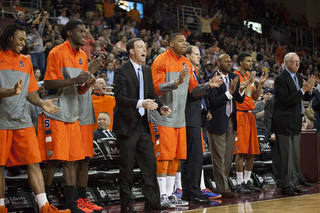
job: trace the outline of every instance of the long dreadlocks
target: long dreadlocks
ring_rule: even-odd
[[[0,50],[4,51],[9,50],[11,46],[12,38],[13,38],[16,31],[19,30],[25,31],[25,30],[21,25],[17,24],[11,24],[13,25],[8,25],[3,32],[0,37]]]

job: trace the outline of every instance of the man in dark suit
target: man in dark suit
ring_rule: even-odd
[[[98,119],[98,129],[97,129],[93,132],[94,136],[94,140],[96,141],[100,138],[112,138],[116,139],[116,135],[112,132],[109,130],[110,120],[110,116],[107,112],[103,111],[99,114]]]
[[[274,114],[273,114],[271,131],[275,133],[280,155],[280,167],[281,169],[280,174],[282,186],[281,193],[285,195],[297,195],[297,193],[308,192],[308,190],[298,188],[299,178],[299,172],[300,166],[299,162],[300,152],[300,137],[302,121],[303,105],[303,100],[310,100],[313,86],[316,80],[313,77],[308,79],[308,81],[303,83],[303,79],[301,75],[295,73],[298,71],[300,62],[297,54],[290,52],[284,58],[286,69],[277,76],[274,87],[275,89],[275,95]]]
[[[141,64],[145,62],[146,54],[146,48],[144,42],[139,38],[134,38],[127,42],[126,47],[130,60],[117,69],[114,76],[114,83],[116,103],[114,114],[114,121],[113,128],[120,146],[121,157],[120,170],[120,190],[121,212],[135,212],[130,200],[133,176],[133,172],[134,160],[136,159],[140,167],[144,181],[143,193],[147,200],[145,204],[145,210],[154,209],[161,209],[160,200],[160,194],[156,176],[156,159],[154,154],[153,145],[150,133],[147,117],[147,109],[153,110],[157,109],[159,113],[165,116],[169,115],[171,111],[168,107],[163,105],[156,96],[154,92],[151,69]]]
[[[249,80],[242,82],[240,87],[239,78],[236,74],[231,72],[232,66],[232,62],[230,56],[226,54],[219,55],[217,62],[218,70],[211,75],[217,73],[224,79],[224,83],[218,88],[214,88],[208,93],[209,106],[209,110],[213,118],[207,122],[207,126],[209,145],[211,153],[211,157],[213,166],[214,176],[217,188],[217,192],[222,194],[222,197],[229,198],[237,197],[235,193],[230,191],[228,187],[228,176],[231,166],[233,158],[236,132],[237,127],[236,116],[236,101],[241,104],[244,100],[245,95],[244,90],[250,82]]]

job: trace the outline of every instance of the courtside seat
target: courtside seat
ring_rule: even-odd
[[[118,169],[110,169],[112,170],[103,171],[99,171],[97,172],[99,176],[99,180],[109,180],[118,179],[119,177],[120,170]],[[133,174],[134,178],[142,178],[142,177],[141,173],[140,168],[134,168],[133,170]]]
[[[212,173],[213,172],[213,168],[212,164],[208,165],[203,165],[203,167],[202,167],[205,173],[209,173],[207,172]]]

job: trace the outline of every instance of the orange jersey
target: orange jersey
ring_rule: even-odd
[[[239,104],[241,103],[236,102],[237,111],[238,110],[246,111],[255,109],[255,105],[253,101],[252,96],[254,85],[251,85],[250,88],[249,92],[246,95],[243,103]],[[250,73],[248,71],[244,77],[240,72],[236,70],[237,71],[233,72],[239,76],[240,83],[241,82],[245,79],[243,78],[249,79],[249,77]]]
[[[33,71],[31,60],[27,57],[21,54],[16,53],[12,51],[6,50],[8,51],[0,51],[0,88],[12,88],[21,78],[22,80],[23,88],[20,94],[5,98],[0,99],[0,114],[1,120],[0,129],[20,129],[34,126],[33,125],[30,115],[26,113],[27,99],[28,93],[34,92],[38,90],[38,88]]]
[[[116,4],[114,3],[109,4],[105,1],[103,1],[103,7],[104,13],[104,17],[109,18],[109,17],[113,17],[114,13],[114,9],[116,6]]]
[[[133,21],[140,22],[141,20],[140,16],[140,12],[136,9],[132,9],[127,13],[127,17],[131,17]]]
[[[109,130],[112,131],[113,121],[113,110],[116,104],[115,98],[112,96],[106,95],[102,96],[101,93],[95,91],[93,95],[92,94],[92,99],[95,115],[98,120],[98,118],[99,114],[103,111],[107,112],[110,116],[110,123]],[[93,130],[95,130],[99,127],[98,126],[96,122],[93,126]]]

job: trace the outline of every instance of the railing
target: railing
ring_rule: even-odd
[[[202,16],[202,12],[203,10],[199,8],[182,5],[181,5],[177,7],[177,25],[178,29],[184,28],[182,27],[185,25],[187,25],[189,29],[190,30],[199,31],[200,33],[201,27],[200,21],[195,14],[194,9],[201,18]]]
[[[301,28],[296,28],[295,32],[295,36],[296,46],[301,47],[316,47],[317,45],[317,36],[315,30],[311,29]]]
[[[17,13],[9,12],[2,10],[4,11],[0,11],[1,15],[1,18],[5,18],[5,14],[16,16],[17,16]],[[58,20],[58,18],[52,17],[48,17],[49,22],[53,23],[52,22],[56,23]],[[33,17],[31,16],[26,15],[25,17],[26,19],[30,19]]]

